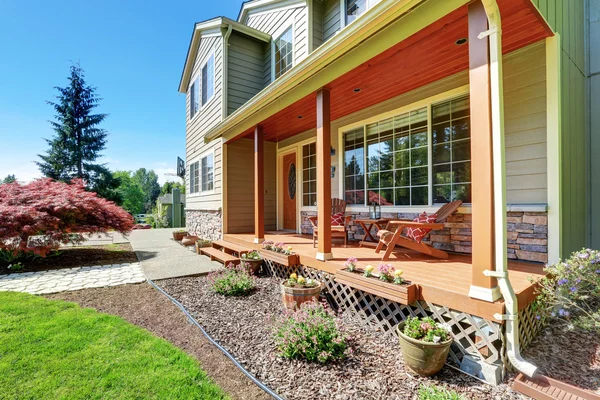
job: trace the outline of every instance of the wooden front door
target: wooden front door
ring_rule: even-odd
[[[283,228],[296,231],[296,183],[296,153],[292,153],[284,156],[283,159],[283,180],[282,184],[283,192]]]

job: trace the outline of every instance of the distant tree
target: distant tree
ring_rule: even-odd
[[[79,233],[103,233],[113,230],[127,234],[133,227],[133,218],[124,210],[108,200],[98,197],[96,193],[86,191],[83,180],[73,179],[71,185],[49,179],[40,179],[27,184],[0,185],[0,251],[7,252],[16,257],[33,253],[43,257],[50,251],[56,249],[62,244],[82,242],[83,238]]]
[[[134,172],[131,178],[132,182],[140,186],[144,194],[144,209],[146,213],[151,213],[154,205],[160,193],[161,188],[158,182],[158,175],[152,170],[147,170],[144,168],[140,168]]]
[[[94,114],[93,112],[101,100],[96,94],[96,89],[86,84],[84,77],[84,72],[78,64],[70,67],[69,85],[65,88],[55,87],[58,91],[57,102],[48,102],[56,111],[55,120],[50,122],[55,132],[53,137],[46,140],[50,147],[45,155],[39,155],[41,161],[36,162],[44,176],[64,182],[69,182],[75,178],[84,180],[89,190],[96,191],[100,196],[115,199],[115,190],[119,182],[112,182],[112,175],[105,165],[96,163],[106,145],[107,132],[98,126],[106,119],[107,114]]]
[[[114,171],[113,176],[114,180],[118,180],[120,184],[117,191],[122,199],[122,207],[129,212],[134,215],[142,213],[145,211],[144,205],[145,197],[144,192],[140,185],[133,181],[131,171]]]
[[[13,174],[8,174],[1,182],[0,180],[0,185],[2,184],[6,184],[16,182],[16,176]]]
[[[161,188],[160,193],[161,197],[163,195],[172,193],[172,192],[174,188],[178,188],[179,189],[181,194],[185,194],[185,185],[179,182],[166,181]]]

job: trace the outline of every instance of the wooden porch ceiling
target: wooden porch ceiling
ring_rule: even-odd
[[[459,72],[469,68],[468,43],[457,45],[456,40],[468,37],[468,11],[466,5],[419,32],[330,83],[327,87],[331,94],[331,121],[337,119]],[[530,0],[498,0],[503,23],[503,53],[508,53],[553,35],[535,7]],[[316,127],[316,94],[311,94],[265,120],[262,124],[265,141],[280,141]],[[249,137],[254,130],[249,130],[238,137]],[[355,88],[360,88],[360,92],[354,92]]]

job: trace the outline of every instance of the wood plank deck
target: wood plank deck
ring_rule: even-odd
[[[504,302],[501,300],[491,303],[469,298],[468,294],[471,283],[471,256],[451,253],[448,260],[440,260],[408,250],[395,252],[388,263],[404,271],[404,277],[419,286],[419,299],[444,306],[494,321],[493,314],[504,312]],[[376,266],[381,262],[381,255],[375,253],[374,249],[366,247],[358,247],[358,242],[350,242],[346,248],[338,241],[334,241],[332,252],[334,259],[323,262],[316,259],[316,248],[313,247],[312,236],[281,232],[267,232],[264,239],[283,243],[287,246],[292,246],[294,252],[300,256],[300,264],[332,273],[341,268],[348,257],[355,257],[359,260],[358,265],[363,267],[369,264]],[[536,279],[543,276],[543,265],[529,262],[509,261],[509,278],[516,293],[520,309],[526,307],[534,298],[535,285],[528,281],[530,277]],[[261,249],[260,245],[253,243],[254,234],[225,234],[223,240],[253,249]]]

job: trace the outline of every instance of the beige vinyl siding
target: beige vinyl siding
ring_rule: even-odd
[[[341,25],[340,0],[327,0],[324,5],[323,33],[323,42],[327,41],[330,38],[341,29]]]
[[[250,11],[246,19],[245,24],[251,27],[272,35],[274,40],[289,27],[293,25],[294,44],[293,42],[294,54],[294,66],[308,55],[308,7],[304,6],[298,6],[300,7],[269,11],[260,11],[260,9]]]
[[[205,145],[203,138],[204,134],[222,121],[223,56],[223,37],[217,37],[205,37],[201,39],[198,52],[193,69],[190,85],[197,76],[201,76],[201,69],[209,55],[214,52],[215,61],[214,68],[215,76],[214,95],[199,111],[193,119],[189,120],[190,96],[188,89],[186,106],[186,189],[188,194],[186,202],[186,209],[199,210],[218,209],[221,205],[221,138]],[[200,156],[208,151],[214,151],[214,190],[209,194],[191,194],[189,188],[189,167],[191,163],[200,160]]]
[[[242,139],[227,145],[227,166],[228,176],[227,183],[228,187],[227,206],[227,233],[245,233],[254,231],[254,164],[253,141],[249,139]],[[271,142],[265,142],[265,230],[276,230],[276,144]]]
[[[317,0],[312,0],[312,19],[313,51],[317,48],[323,43],[324,19],[324,5],[321,1]]]
[[[561,257],[567,256],[572,252],[590,244],[590,222],[597,230],[596,244],[600,246],[600,212],[591,204],[589,188],[591,159],[598,159],[597,153],[590,155],[589,146],[590,137],[586,127],[586,48],[585,44],[586,16],[584,1],[547,0],[532,0],[554,31],[560,33],[561,47],[561,103],[562,107],[561,118],[561,186],[561,236],[562,242]]]
[[[507,181],[507,204],[547,203],[546,184],[546,145],[545,96],[544,47],[542,42],[505,56],[505,116],[507,123],[505,129],[506,141]],[[332,166],[336,167],[335,176],[332,180],[332,197],[343,197],[339,190],[339,180],[342,179],[343,166],[338,165],[339,146],[338,132],[341,127],[358,122],[377,115],[410,105],[419,101],[468,84],[468,72],[465,71],[406,93],[386,101],[333,121],[331,126],[332,138],[332,146],[336,151],[336,155],[332,157]],[[279,143],[280,148],[315,137],[317,130],[311,130]],[[542,72],[535,78],[535,82],[530,82],[531,70],[538,71],[541,57]],[[539,85],[542,81],[540,92],[531,89],[530,85]]]
[[[228,115],[232,113],[249,100],[264,88],[264,43],[251,38],[242,34],[233,31],[229,38],[228,55],[228,87],[227,106]]]

